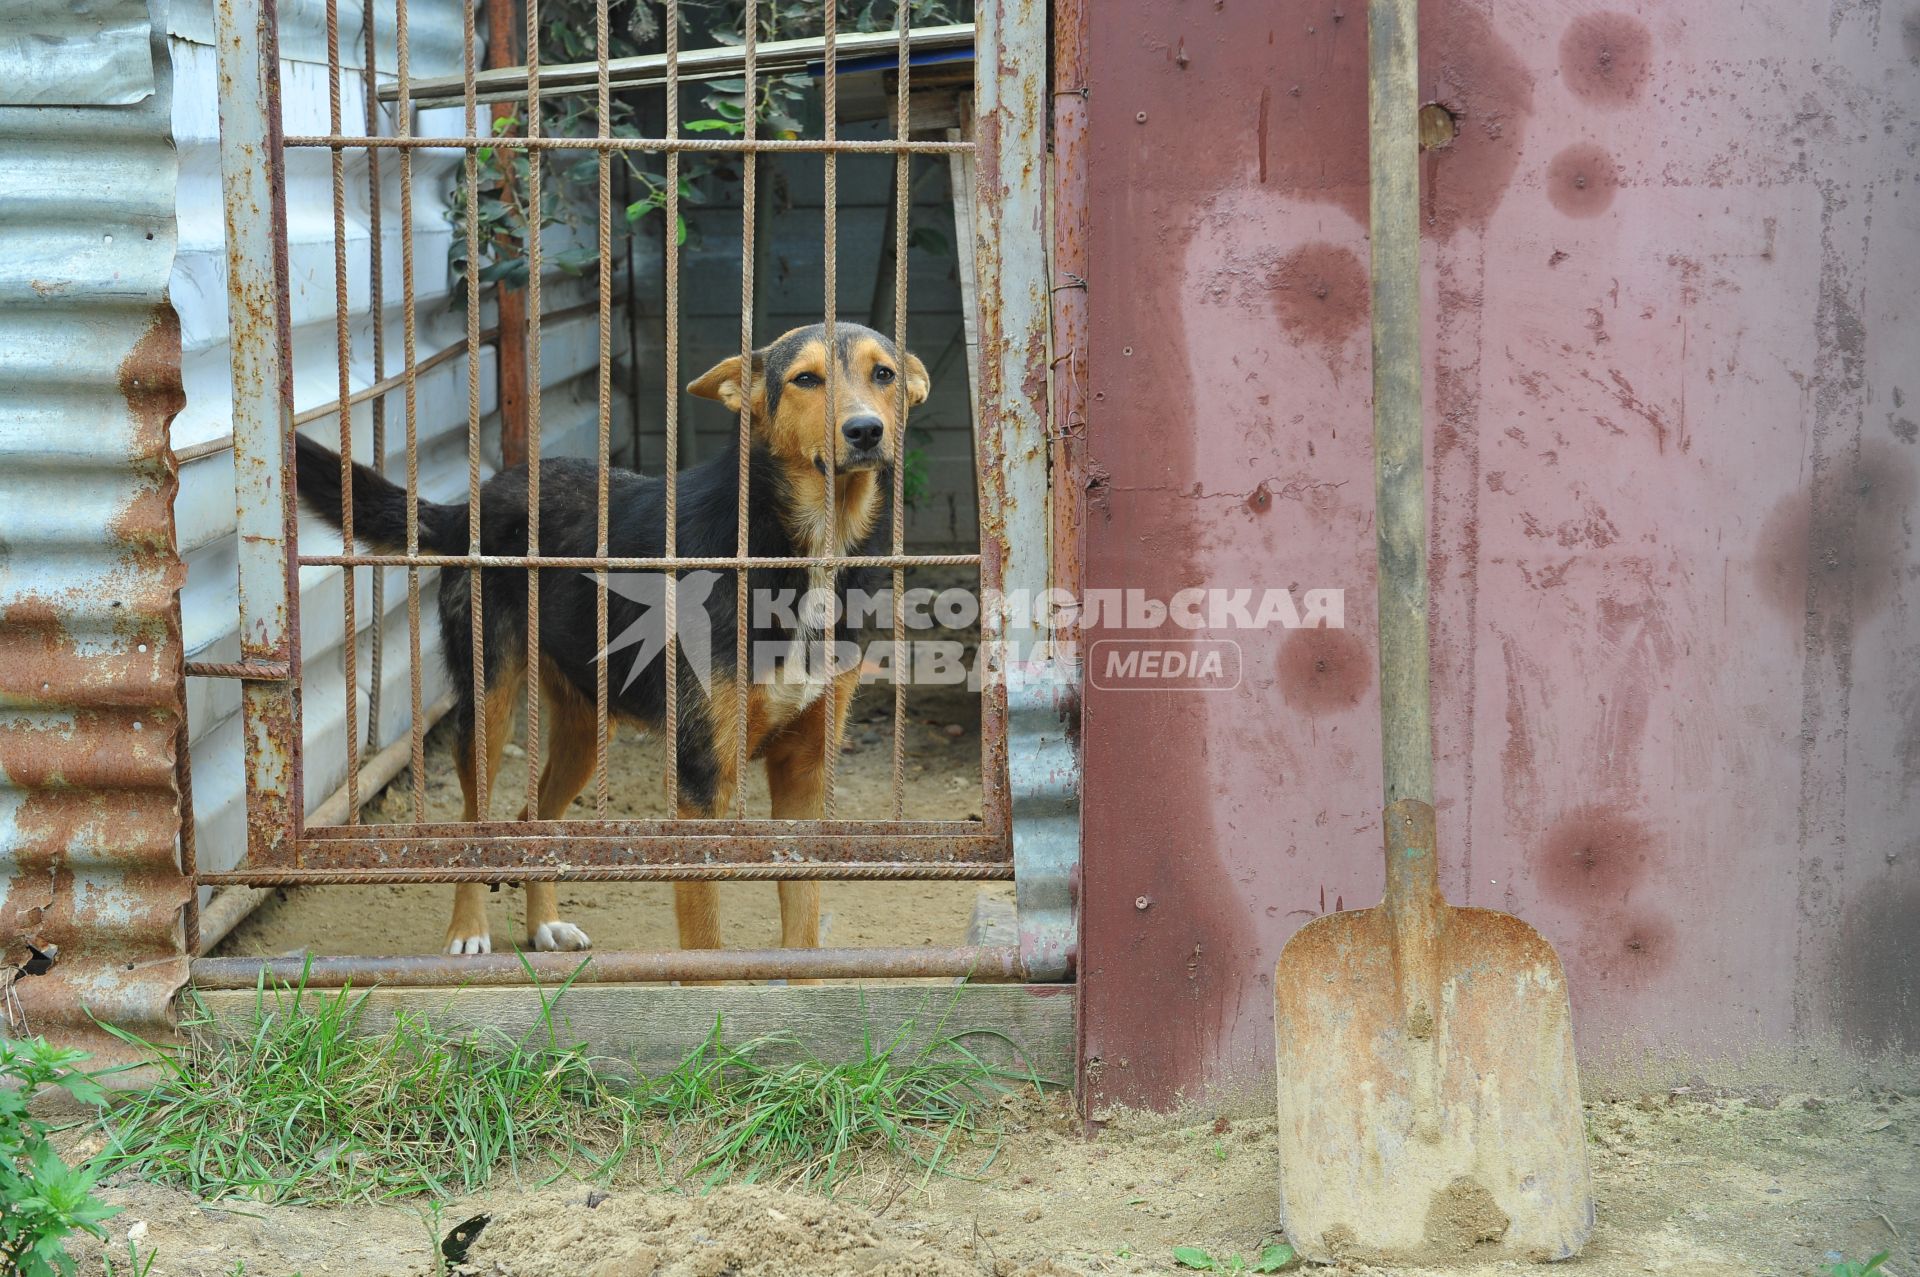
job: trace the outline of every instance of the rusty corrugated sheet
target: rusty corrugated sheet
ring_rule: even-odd
[[[174,468],[166,434],[181,401],[179,330],[166,294],[175,241],[175,166],[163,35],[150,30],[157,91],[134,106],[0,108],[0,147],[8,155],[8,179],[0,198],[0,634],[0,938],[59,949],[50,971],[18,979],[11,1008],[31,1031],[87,1047],[108,1061],[124,1053],[93,1017],[148,1036],[168,1032],[170,999],[186,977],[182,919],[189,888],[177,861],[176,753],[183,705],[178,591],[183,577],[173,527]]]

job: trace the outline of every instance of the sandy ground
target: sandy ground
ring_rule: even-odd
[[[1115,1125],[1088,1142],[1064,1099],[1009,1104],[1006,1132],[987,1175],[975,1181],[937,1178],[924,1185],[912,1167],[872,1178],[837,1201],[767,1188],[730,1189],[701,1198],[616,1187],[609,1197],[578,1184],[500,1188],[471,1200],[326,1210],[198,1203],[187,1195],[137,1182],[113,1182],[106,1193],[128,1210],[113,1222],[115,1255],[124,1259],[127,1230],[140,1225],[154,1277],[312,1277],[320,1272],[405,1277],[434,1273],[439,1241],[477,1214],[491,1215],[457,1272],[535,1277],[977,1277],[1171,1273],[1176,1244],[1250,1257],[1275,1236],[1274,1131],[1270,1120]],[[1892,1095],[1707,1097],[1679,1093],[1588,1106],[1599,1223],[1585,1254],[1554,1271],[1589,1277],[1652,1273],[1705,1277],[1815,1274],[1833,1250],[1857,1259],[1888,1248],[1892,1277],[1920,1274],[1920,1099]],[[1469,1254],[1451,1272],[1473,1277],[1525,1271],[1527,1266],[1476,1264]],[[1335,1265],[1325,1272],[1427,1274],[1441,1270]],[[99,1277],[98,1252],[90,1250],[80,1271]]]
[[[113,1221],[115,1272],[127,1272],[127,1230],[138,1227],[153,1277],[311,1277],[323,1273],[410,1277],[446,1271],[530,1277],[1032,1277],[1172,1273],[1175,1245],[1252,1258],[1276,1235],[1274,1123],[1189,1114],[1182,1120],[1115,1122],[1090,1141],[1064,1097],[1009,1104],[999,1148],[969,1150],[964,1165],[992,1164],[980,1179],[923,1178],[915,1167],[884,1170],[834,1201],[756,1186],[688,1197],[617,1183],[610,1197],[581,1184],[517,1185],[508,1177],[476,1199],[321,1210],[207,1202],[123,1176],[106,1190],[127,1212]],[[1581,1277],[1815,1275],[1833,1251],[1858,1259],[1890,1249],[1889,1277],[1920,1277],[1920,1099],[1881,1092],[1822,1097],[1764,1091],[1740,1097],[1693,1090],[1588,1105],[1599,1226],[1585,1254],[1557,1270]],[[324,888],[282,893],[235,931],[222,953],[420,953],[436,949],[444,926],[447,888]],[[977,707],[965,694],[918,688],[908,706],[908,815],[950,819],[979,813]],[[847,945],[961,942],[980,884],[826,884],[827,943]],[[674,941],[668,888],[650,883],[565,887],[562,908],[604,948],[670,948]],[[867,688],[856,705],[850,752],[839,759],[840,812],[853,816],[889,814],[891,689]],[[612,811],[619,815],[664,815],[659,742],[623,733],[612,750]],[[742,946],[777,942],[777,910],[771,886],[722,887],[727,943]],[[458,818],[460,799],[443,732],[430,740],[429,817]],[[461,1267],[441,1268],[439,1243],[465,1220],[490,1215]],[[369,810],[368,819],[391,822],[411,816],[410,777],[404,774]],[[496,949],[519,935],[517,892],[503,891],[493,908]],[[1523,1271],[1525,1266],[1476,1263],[1468,1254],[1449,1272],[1475,1277]],[[1323,1272],[1426,1274],[1436,1270],[1346,1265]],[[502,787],[523,785],[522,754],[510,756]],[[755,768],[748,810],[765,811],[765,788]],[[99,1251],[87,1250],[81,1273],[101,1277]]]
[[[437,953],[452,903],[448,886],[380,886],[283,889],[240,925],[216,951],[222,955],[261,956],[309,950],[318,955]],[[960,688],[910,687],[906,713],[904,809],[908,819],[965,819],[981,813],[979,710],[977,697]],[[823,944],[860,946],[964,943],[979,884],[970,882],[824,883]],[[651,883],[593,883],[562,886],[562,917],[584,928],[597,949],[658,950],[676,947],[670,887]],[[879,683],[861,689],[851,713],[847,747],[836,767],[836,815],[845,818],[891,818],[893,688]],[[665,742],[656,734],[619,731],[609,752],[609,814],[615,817],[665,817]],[[720,886],[723,934],[729,947],[767,947],[779,945],[778,897],[772,884],[724,884]],[[448,731],[439,728],[428,737],[427,819],[459,821],[463,812]],[[520,892],[505,887],[490,901],[495,953],[523,945]],[[413,818],[411,770],[404,772],[364,810],[372,823],[402,822]],[[496,793],[496,815],[524,799],[526,755],[517,743],[509,746]],[[746,799],[750,818],[768,812],[764,768],[751,762]],[[592,818],[594,792],[591,786],[570,812],[575,819]],[[989,894],[1011,897],[1011,883],[987,888]]]

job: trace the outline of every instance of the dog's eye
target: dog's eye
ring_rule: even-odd
[[[878,384],[889,384],[895,379],[896,373],[892,368],[882,365],[878,365],[873,369],[872,378]]]
[[[803,388],[817,388],[824,385],[824,381],[819,375],[809,372],[797,374],[791,381],[792,385]]]

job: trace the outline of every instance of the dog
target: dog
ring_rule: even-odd
[[[900,381],[908,408],[926,400],[930,384],[923,362],[871,328],[839,322],[830,351],[823,324],[791,330],[751,356],[724,359],[688,386],[689,393],[750,414],[748,538],[751,557],[773,558],[868,552],[905,434]],[[737,582],[726,570],[705,594],[712,659],[704,687],[682,646],[677,676],[678,817],[692,819],[730,816],[737,788],[738,679],[748,678],[747,753],[765,761],[774,819],[818,819],[823,813],[827,678],[833,679],[833,748],[839,748],[859,674],[852,670],[736,669]],[[475,703],[469,572],[448,568],[441,577],[438,606],[444,657],[454,690],[454,750],[468,823],[480,819],[475,772],[484,766],[490,788],[527,678],[525,569],[483,568],[484,695]],[[546,568],[540,580],[541,683],[547,753],[535,811],[519,819],[559,820],[591,778],[595,761],[598,577],[581,570]],[[678,475],[676,555],[685,558],[729,558],[737,553],[739,440],[736,433],[725,452]],[[543,557],[588,557],[596,555],[598,465],[588,460],[541,459],[540,548]],[[614,467],[608,473],[608,550],[611,557],[644,558],[664,555],[665,480]],[[480,489],[482,553],[505,556],[527,553],[529,472],[525,464],[496,473]],[[405,552],[406,489],[356,463],[352,490],[354,537],[383,553]],[[609,675],[609,720],[650,730],[665,723],[665,661],[656,656],[632,678]],[[341,525],[340,457],[323,444],[296,437],[297,487],[304,504],[338,529]],[[591,947],[586,932],[560,918],[554,882],[526,882],[526,937],[535,951],[576,951]],[[674,896],[679,943],[685,949],[720,947],[717,890],[712,882],[676,882]],[[486,884],[458,884],[444,948],[452,955],[490,953]],[[423,553],[464,556],[469,550],[468,507],[418,501],[418,543]],[[783,946],[817,947],[820,905],[817,881],[778,883]],[[791,653],[825,637],[782,609],[749,607],[750,650]],[[748,570],[752,598],[799,598],[825,574],[798,566]],[[846,596],[880,583],[879,571],[855,567],[836,572],[836,643],[853,638]],[[615,637],[642,618],[642,603],[608,591],[608,634]],[[484,714],[485,758],[475,758],[476,715]],[[828,359],[833,358],[833,403],[827,402]],[[829,438],[833,449],[831,507],[827,479]]]

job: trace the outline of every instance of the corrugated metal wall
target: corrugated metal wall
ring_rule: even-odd
[[[195,0],[175,6],[169,25],[176,84],[173,118],[180,158],[178,205],[182,241],[170,288],[181,319],[186,406],[174,425],[174,448],[196,458],[182,465],[178,519],[188,574],[183,604],[188,652],[196,660],[237,660],[237,582],[231,452],[217,447],[230,433],[230,381],[211,5]],[[336,401],[338,386],[330,161],[325,151],[289,151],[286,172],[296,413]],[[300,578],[305,802],[310,811],[345,782],[342,571],[336,568],[306,568]],[[189,686],[198,859],[207,870],[231,868],[246,844],[238,684],[195,679]],[[418,357],[464,341],[465,315],[448,304],[446,194],[460,172],[457,152],[419,151],[413,169]],[[595,447],[597,321],[591,312],[543,326],[543,454],[592,455]],[[466,485],[467,362],[459,356],[419,377],[420,490],[427,499],[465,502]],[[324,6],[289,2],[280,4],[283,121],[287,133],[326,133],[328,109]],[[351,375],[356,390],[375,382],[370,251],[372,226],[366,154],[350,152],[346,173]],[[387,572],[381,706],[375,747],[403,738],[410,728],[405,572]],[[455,0],[410,0],[411,72],[418,77],[459,73],[462,63],[461,10]],[[397,164],[390,153],[381,166],[385,374],[402,370],[401,234]],[[361,132],[364,29],[357,5],[340,5],[344,117],[349,132]],[[357,572],[358,718],[369,724],[373,572]],[[433,606],[435,572],[423,573],[423,702],[430,704],[445,690]],[[484,473],[498,460],[493,350],[481,354]],[[405,399],[397,392],[385,400],[388,473],[405,473]],[[546,283],[544,309],[551,314],[593,300],[592,281],[559,276]],[[415,133],[459,134],[462,116],[459,108],[419,113]],[[312,554],[337,551],[338,535],[303,514],[301,547]],[[392,6],[374,5],[383,79],[392,79]],[[353,411],[354,457],[371,456],[373,409],[365,402]],[[615,448],[632,437],[622,385],[616,378]],[[330,415],[302,429],[337,448],[338,418]],[[625,360],[625,325],[615,302],[615,359]],[[544,243],[550,257],[573,241],[550,231]]]
[[[14,989],[28,1029],[87,1045],[108,1061],[120,1055],[112,1039],[94,1029],[90,1013],[140,1034],[164,1033],[172,994],[186,977],[181,916],[189,888],[176,860],[181,637],[177,595],[183,577],[173,529],[174,468],[167,447],[168,422],[180,405],[180,335],[167,293],[175,245],[175,157],[169,138],[170,79],[164,42],[139,3],[103,17],[101,58],[89,60],[85,44],[67,49],[69,63],[121,69],[50,85],[0,62],[0,99],[30,84],[38,106],[0,105],[0,145],[9,169],[0,189],[0,864],[0,934],[8,964],[22,958],[21,939],[60,951],[50,972],[22,978]],[[134,28],[154,32],[151,42],[125,40]]]

